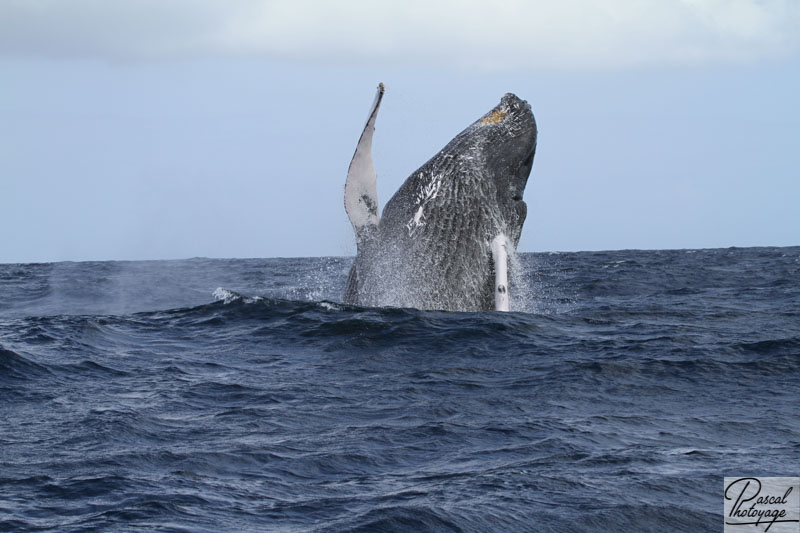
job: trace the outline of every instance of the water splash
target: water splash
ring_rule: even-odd
[[[221,287],[217,287],[212,294],[216,301],[223,301],[225,305],[238,301],[242,301],[243,303],[250,304],[263,300],[263,298],[259,296],[247,296]]]

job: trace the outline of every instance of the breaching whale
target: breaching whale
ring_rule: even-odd
[[[516,250],[527,210],[522,197],[532,166],[537,140],[537,126],[529,104],[511,93],[504,95],[499,104],[468,127],[407,179],[386,205],[379,218],[375,173],[371,151],[375,123],[385,88],[380,84],[350,165],[345,186],[345,209],[356,233],[357,255],[349,273],[344,299],[346,303],[368,306],[388,306],[459,311],[509,310],[508,253]]]

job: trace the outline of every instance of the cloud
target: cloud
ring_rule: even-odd
[[[580,0],[384,0],[354,0],[335,2],[320,0],[240,0],[233,2],[202,0],[4,0],[0,5],[0,55],[7,57],[98,58],[111,61],[127,61],[216,56],[253,56],[283,59],[348,63],[454,66],[469,69],[592,68],[749,62],[795,53],[800,47],[800,3],[795,0],[606,0],[599,2]]]

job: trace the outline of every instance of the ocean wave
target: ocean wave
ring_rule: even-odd
[[[0,450],[0,529],[57,531],[165,529],[180,531],[275,530],[298,531],[708,531],[720,528],[721,472],[782,474],[800,459],[796,406],[800,380],[798,293],[787,280],[798,279],[797,249],[571,253],[530,256],[532,312],[464,313],[350,306],[339,303],[351,259],[221,260],[0,266],[5,307],[0,307]]]
[[[44,365],[35,362],[18,353],[8,349],[0,345],[0,380],[0,384],[4,381],[25,380],[30,379],[51,373],[49,369]]]
[[[794,356],[800,361],[800,337],[789,337],[791,338],[770,339],[753,342],[738,343],[735,347],[744,352],[750,352],[767,356],[777,356],[781,355]]]

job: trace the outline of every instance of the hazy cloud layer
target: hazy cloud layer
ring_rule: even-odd
[[[445,65],[467,68],[615,68],[633,66],[746,62],[794,52],[800,43],[800,2],[793,0],[604,0],[600,3],[581,0],[409,0],[396,1],[352,0],[343,3],[320,0],[240,0],[233,2],[202,0],[3,0],[0,4],[0,53],[6,57],[97,58],[112,61],[131,61],[206,56],[257,56],[296,60]]]

